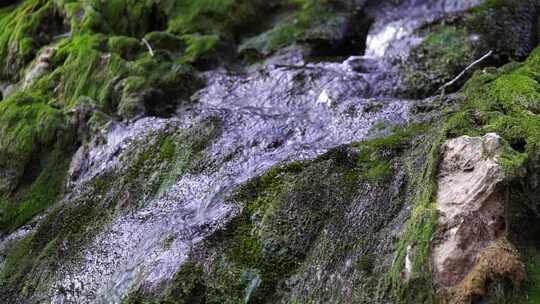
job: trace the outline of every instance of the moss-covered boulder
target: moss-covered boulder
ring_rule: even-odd
[[[539,41],[540,30],[538,27],[538,17],[540,13],[540,5],[537,1],[531,0],[486,0],[484,4],[472,10],[472,15],[467,22],[467,26],[471,32],[480,36],[481,46],[482,49],[493,49],[499,57],[500,62],[510,59],[524,59],[537,45]]]
[[[432,217],[434,213],[429,204],[417,200],[425,196],[428,203],[432,189],[430,180],[434,172],[430,159],[434,134],[424,126],[412,126],[390,136],[335,149],[313,161],[294,163],[275,168],[266,174],[250,181],[234,195],[231,202],[241,209],[239,216],[203,243],[191,250],[189,260],[179,270],[172,281],[163,283],[158,290],[143,286],[131,292],[124,303],[144,303],[153,301],[172,303],[309,303],[315,299],[322,302],[385,303],[429,303],[433,298],[427,264],[429,241],[435,223]],[[400,274],[405,262],[405,255],[395,256],[395,252],[414,252],[415,268],[410,281],[404,282]],[[411,207],[419,217],[406,236],[399,236],[394,229],[403,229],[403,220],[409,217]],[[424,215],[429,215],[429,221],[424,221]]]
[[[464,16],[440,20],[429,27],[419,30],[425,37],[422,43],[415,47],[411,52],[409,58],[403,63],[404,79],[407,94],[415,98],[423,98],[434,94],[444,85],[452,80],[471,64],[492,50],[493,54],[477,65],[472,70],[491,65],[499,66],[511,60],[521,60],[528,56],[538,43],[540,33],[537,26],[540,9],[534,1],[490,0],[470,10]],[[458,90],[472,74],[470,70],[451,86],[445,88],[445,92]]]
[[[338,1],[332,0],[326,1],[295,0],[291,1],[285,1],[272,7],[277,17],[273,18],[267,29],[256,35],[245,39],[239,47],[239,51],[242,55],[254,52],[261,56],[267,55],[284,47],[297,43],[305,44],[310,47],[313,56],[342,56],[354,54],[361,54],[365,48],[365,40],[371,21],[362,11],[365,1]]]

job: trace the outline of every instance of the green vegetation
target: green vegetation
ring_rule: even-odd
[[[155,115],[167,115],[173,111],[177,101],[190,96],[201,84],[190,68],[179,63],[180,59],[170,52],[181,47],[182,40],[171,34],[152,33],[146,36],[147,40],[155,44],[157,54],[153,57],[148,54],[139,40],[128,36],[139,36],[150,30],[139,20],[143,12],[152,11],[137,1],[113,1],[78,4],[72,1],[63,2],[27,0],[20,4],[2,9],[0,23],[5,30],[0,36],[0,60],[5,68],[0,74],[0,79],[17,82],[28,64],[37,64],[33,60],[40,47],[49,44],[53,49],[50,56],[45,59],[48,65],[46,73],[39,75],[29,86],[14,93],[0,103],[0,169],[3,173],[0,191],[2,216],[0,221],[2,230],[17,228],[55,202],[58,194],[62,192],[63,180],[66,175],[66,160],[75,149],[76,139],[73,130],[85,122],[73,118],[72,112],[90,111],[90,122],[117,117],[130,119],[142,114]],[[112,18],[120,23],[101,23],[105,27],[96,29],[88,25],[100,23],[94,20],[99,14],[97,10],[101,5],[118,5],[122,3],[134,9],[123,12],[131,14],[131,22],[124,24],[125,20],[121,18]],[[208,47],[198,42],[197,47],[190,51],[190,61],[195,61],[200,52],[206,52]],[[114,13],[126,10],[120,7],[107,7],[105,12]],[[72,37],[54,38],[59,34],[70,30]],[[141,28],[131,28],[126,25],[136,24]],[[84,20],[79,23],[76,19],[82,15]],[[168,52],[162,53],[158,52],[161,48]],[[46,168],[56,168],[48,173]],[[68,23],[66,18],[75,18]],[[110,37],[103,33],[116,35]]]
[[[531,304],[540,302],[540,255],[536,254],[530,255],[527,259],[527,265],[528,283],[527,281],[528,290],[527,294],[528,302],[526,302]]]
[[[206,292],[206,288],[202,279],[203,271],[202,265],[191,262],[185,263],[177,274],[175,284],[173,284],[174,288],[167,290],[165,297],[165,303],[190,304],[205,303]]]
[[[2,159],[6,163],[0,162],[0,164],[15,166],[19,170],[23,169],[30,160],[37,152],[54,144],[56,135],[63,126],[64,121],[61,112],[47,105],[45,100],[40,96],[35,96],[22,93],[14,96],[0,103],[0,135],[0,146],[4,154]]]
[[[540,119],[539,115],[540,87],[540,49],[536,49],[525,62],[517,64],[511,64],[496,70],[477,72],[464,88],[462,93],[468,98],[461,110],[450,118],[448,124],[448,136],[454,136],[462,134],[473,135],[480,135],[490,132],[494,132],[502,136],[507,145],[500,161],[507,172],[509,180],[526,179],[527,168],[531,161],[536,161],[540,145]],[[530,282],[527,286],[529,297],[529,302],[533,303],[537,297],[537,263],[536,258],[529,258],[527,262],[527,269]],[[521,194],[511,199],[514,212],[523,212],[515,208],[527,208],[528,199]],[[523,191],[535,191],[524,187]],[[527,173],[534,176],[534,172]]]
[[[216,50],[219,40],[218,36],[214,35],[201,35],[195,34],[193,35],[184,35],[183,38],[188,46],[182,60],[184,62],[192,63],[202,58],[206,58],[212,55]]]
[[[448,125],[448,136],[465,135],[480,135],[490,132],[494,132],[502,136],[509,145],[501,160],[502,163],[509,173],[523,165],[528,159],[527,155],[535,154],[538,150],[540,142],[540,122],[539,115],[540,86],[538,82],[540,75],[540,49],[536,49],[524,63],[517,65],[513,64],[494,71],[479,71],[474,76],[464,87],[463,92],[467,99],[461,110],[450,118]]]
[[[22,93],[14,95],[0,103],[0,150],[2,154],[0,158],[0,169],[9,174],[3,179],[0,188],[0,229],[4,231],[13,229],[25,223],[55,201],[62,188],[67,169],[66,154],[70,152],[68,139],[72,137],[64,125],[66,120],[61,112],[47,105],[43,97]],[[58,141],[59,136],[64,139]],[[64,143],[68,147],[61,147]]]
[[[13,199],[4,199],[0,200],[0,208],[2,212],[0,219],[0,229],[5,230],[12,230],[24,224],[30,220],[36,215],[45,210],[51,203],[56,201],[61,193],[66,176],[69,163],[65,157],[66,153],[57,148],[45,159],[46,164],[33,183],[18,191],[20,196]]]
[[[17,79],[22,76],[20,72],[24,70],[25,65],[29,63],[35,56],[39,48],[47,44],[52,40],[54,36],[63,31],[63,23],[58,11],[53,1],[39,0],[25,0],[19,5],[0,9],[0,28],[4,29],[0,35],[0,79],[13,78]]]
[[[365,178],[371,182],[382,181],[386,177],[392,173],[390,162],[395,155],[407,148],[410,140],[414,135],[421,134],[427,130],[428,126],[426,125],[414,125],[404,129],[397,129],[392,133],[389,136],[377,138],[365,142],[361,142],[354,145],[359,151],[357,170],[360,176]]]
[[[454,78],[468,65],[475,60],[475,56],[480,52],[475,51],[469,37],[469,33],[465,28],[452,25],[442,25],[428,35],[422,43],[413,49],[410,55],[410,62],[405,63],[405,80],[407,85],[411,90],[410,94],[416,98],[420,98],[433,95],[437,89]]]
[[[138,142],[124,156],[125,171],[93,177],[76,202],[51,208],[64,192],[69,161],[76,147],[87,142],[92,134],[75,134],[81,132],[95,133],[110,120],[131,120],[143,115],[170,116],[181,101],[185,103],[202,84],[193,69],[215,63],[217,59],[253,54],[264,56],[295,43],[321,40],[337,44],[341,29],[347,26],[355,10],[336,0],[282,0],[277,2],[240,0],[111,0],[22,0],[18,4],[0,8],[0,81],[19,85],[15,93],[0,101],[0,232],[9,232],[23,225],[48,208],[50,212],[36,232],[10,244],[0,278],[3,300],[23,299],[44,285],[68,250],[76,254],[114,215],[138,208],[144,200],[162,195],[167,188],[186,172],[196,172],[207,165],[202,153],[219,131],[219,121],[208,121],[197,127],[177,133],[166,131],[155,138]],[[467,99],[458,112],[448,113],[448,121],[440,128],[416,124],[404,130],[392,130],[391,135],[336,149],[312,162],[295,163],[274,169],[241,188],[233,199],[242,213],[207,244],[216,258],[207,266],[193,260],[185,264],[162,295],[166,302],[191,303],[203,302],[230,303],[275,301],[289,278],[299,271],[316,244],[323,239],[332,217],[359,195],[363,186],[385,192],[385,185],[401,165],[406,167],[406,196],[411,196],[414,206],[397,246],[395,259],[388,272],[388,283],[396,292],[396,301],[404,303],[433,302],[429,250],[436,223],[435,200],[438,147],[448,137],[496,132],[507,142],[505,154],[500,159],[510,178],[518,176],[538,152],[540,139],[540,48],[524,62],[476,72],[460,93]],[[530,33],[520,33],[504,39],[502,33],[515,31],[498,25],[492,30],[493,19],[527,18],[529,7],[510,0],[489,0],[462,25],[439,25],[411,55],[415,63],[408,72],[406,80],[416,97],[430,95],[441,85],[454,77],[487,46],[473,46],[469,34],[487,34],[487,44],[493,44],[502,59],[522,58],[530,52],[529,46],[519,47]],[[369,252],[369,238],[355,243],[339,244],[333,250],[344,256],[362,247],[353,263],[355,270],[368,278],[379,260]],[[529,301],[539,301],[539,264],[536,257],[527,260],[529,276]],[[46,63],[46,71],[24,88],[20,84],[26,73],[38,63]],[[405,283],[403,270],[407,254],[412,260],[412,273]],[[144,302],[147,295],[134,293],[128,302]],[[50,57],[37,59],[45,46],[53,48]],[[170,246],[177,236],[166,236],[162,246]],[[418,136],[425,141],[416,147],[412,144]],[[36,272],[44,277],[31,278]]]
[[[282,4],[285,8],[277,22],[271,25],[270,29],[250,38],[244,40],[239,49],[240,52],[252,50],[264,55],[303,40],[310,39],[336,40],[340,34],[334,31],[347,22],[347,17],[351,12],[338,1],[334,0],[287,0]]]

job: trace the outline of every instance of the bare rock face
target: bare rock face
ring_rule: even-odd
[[[439,220],[439,237],[433,250],[434,279],[441,287],[449,287],[454,286],[461,282],[474,267],[483,251],[496,243],[505,231],[504,206],[504,195],[496,188],[504,178],[503,170],[497,161],[502,149],[501,138],[495,134],[488,134],[482,137],[471,137],[465,136],[449,140],[442,147],[442,159],[438,181],[437,208],[440,213]]]

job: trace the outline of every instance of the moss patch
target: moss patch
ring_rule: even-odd
[[[406,85],[410,88],[412,97],[421,98],[433,95],[437,89],[457,76],[464,68],[475,60],[475,55],[479,52],[473,51],[474,47],[470,39],[468,31],[462,26],[447,25],[437,26],[436,30],[429,34],[420,45],[414,48],[405,67],[405,79]]]
[[[34,57],[39,49],[53,40],[54,36],[64,31],[64,21],[58,8],[53,1],[39,0],[25,0],[16,7],[0,8],[0,27],[4,29],[0,35],[0,67],[0,79],[9,79],[13,78],[17,79],[21,76],[20,71],[24,70],[25,65],[29,63]]]
[[[527,158],[527,155],[536,151],[540,142],[540,121],[537,110],[540,87],[538,81],[540,74],[540,50],[536,49],[524,63],[516,65],[511,65],[492,72],[485,71],[477,72],[471,81],[469,81],[462,92],[467,98],[462,110],[452,116],[449,121],[448,136],[455,136],[463,134],[470,135],[482,135],[489,132],[494,132],[503,137],[510,147],[503,155],[501,161],[509,174],[514,175],[513,171],[523,165]]]
[[[363,28],[367,28],[370,22],[366,17],[356,16],[358,7],[351,7],[348,3],[332,0],[317,1],[315,0],[286,0],[276,7],[277,17],[274,22],[269,25],[269,29],[252,37],[245,39],[239,47],[240,53],[245,53],[249,51],[254,51],[260,54],[265,55],[273,52],[284,47],[289,46],[297,42],[305,41],[318,42],[327,41],[335,46],[340,45],[343,39],[343,33],[340,29],[347,28],[351,33],[345,34],[360,35],[356,30],[363,31],[355,27]],[[362,45],[352,45],[358,48],[356,52],[362,52]]]

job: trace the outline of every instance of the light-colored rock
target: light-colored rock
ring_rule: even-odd
[[[47,72],[50,66],[49,61],[54,54],[55,49],[51,47],[47,47],[39,56],[35,64],[30,68],[25,76],[22,86],[23,89],[29,87],[36,80]]]
[[[482,137],[471,137],[465,136],[449,140],[442,147],[442,158],[438,180],[437,207],[440,214],[438,224],[439,233],[433,251],[434,278],[437,283],[445,287],[454,286],[463,280],[474,267],[478,257],[484,250],[495,243],[505,231],[504,206],[504,194],[499,191],[498,186],[504,178],[503,168],[496,162],[502,151],[501,138],[495,134],[488,134]]]

